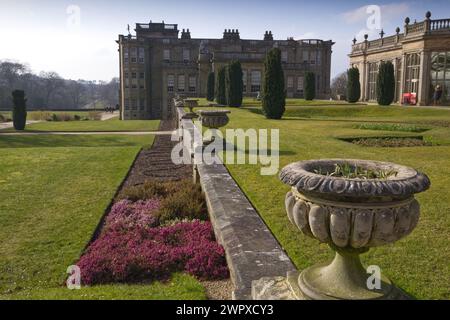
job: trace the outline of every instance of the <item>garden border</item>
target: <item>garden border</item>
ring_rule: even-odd
[[[234,300],[251,300],[252,281],[265,277],[285,276],[290,271],[296,271],[295,266],[243,192],[217,156],[215,165],[199,164],[195,166],[194,173],[198,178],[204,192],[210,217],[218,242],[224,247],[232,281],[235,288],[232,294]],[[192,155],[195,148],[202,147],[195,144],[186,146],[187,142],[194,139],[185,139],[185,135],[198,138],[201,134],[191,119],[182,119],[185,114],[183,108],[177,108],[178,128],[183,129],[179,138]]]

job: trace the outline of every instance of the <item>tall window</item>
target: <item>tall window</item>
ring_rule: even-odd
[[[145,109],[145,100],[146,99],[142,98],[139,100],[139,107],[140,111],[144,111]]]
[[[319,50],[317,53],[317,65],[321,65],[322,63],[322,51]]]
[[[124,63],[128,63],[129,61],[129,52],[128,48],[124,48],[123,50],[124,58]]]
[[[243,70],[243,92],[247,92],[247,70]]]
[[[190,76],[189,79],[189,92],[196,92],[196,77],[194,76]]]
[[[294,78],[292,76],[288,76],[287,79],[287,88],[289,89],[293,89],[294,85]]]
[[[402,94],[400,90],[401,86],[402,70],[402,59],[397,57],[396,62],[395,78],[396,82],[396,92],[395,96],[397,100],[397,101],[401,101],[401,96]]]
[[[143,47],[140,47],[139,50],[139,63],[142,63],[140,64],[144,63],[145,55],[145,51]]]
[[[178,92],[185,92],[185,75],[179,75],[178,78]]]
[[[183,49],[183,61],[186,62],[190,61],[190,50],[188,49]]]
[[[167,78],[168,83],[167,84],[167,91],[169,92],[173,92],[174,90],[175,82],[175,78],[173,74],[169,74]]]
[[[419,84],[420,62],[420,56],[417,52],[413,54],[408,54],[406,57],[406,69],[405,88],[404,92],[409,93],[417,93],[418,91]]]
[[[304,77],[298,77],[297,80],[297,92],[301,94],[305,93],[304,92]]]
[[[261,88],[261,71],[257,70],[253,70],[251,73],[251,92],[253,93],[260,92]]]
[[[317,53],[316,51],[312,51],[310,54],[310,63],[311,65],[315,65],[316,63],[316,57]]]
[[[164,49],[163,52],[163,60],[167,62],[169,62],[171,58],[170,50],[168,49]]]
[[[376,84],[378,73],[378,63],[369,63],[368,83],[368,94],[369,100],[375,100],[377,99],[376,92]]]
[[[132,63],[136,63],[137,61],[137,47],[132,47],[131,50],[131,61]]]
[[[282,51],[281,54],[281,61],[285,63],[289,62],[288,61],[288,52],[286,51]]]
[[[440,85],[443,90],[443,94],[447,94],[447,100],[450,100],[450,51],[448,52],[433,52],[431,60],[431,79],[433,87],[436,87],[436,85]]]
[[[305,63],[309,62],[309,51],[307,50],[303,50],[303,62]]]

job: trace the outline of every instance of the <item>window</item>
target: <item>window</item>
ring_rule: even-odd
[[[130,104],[129,99],[125,99],[125,103],[124,108],[126,110],[130,110]]]
[[[139,63],[144,63],[145,55],[145,49],[142,47],[140,47],[139,50]]]
[[[134,78],[133,78],[131,83],[132,85],[132,89],[137,89],[138,85],[138,80]]]
[[[406,57],[406,75],[405,88],[404,92],[409,93],[417,93],[418,91],[419,84],[420,62],[420,56],[417,52],[413,54],[408,54]]]
[[[145,73],[144,72],[140,72],[139,77],[141,79],[145,79]]]
[[[305,50],[303,52],[303,62],[306,63],[309,61],[309,51]]]
[[[127,79],[129,78],[129,73],[128,72],[124,72],[124,78]]]
[[[137,61],[137,49],[136,47],[132,47],[131,50],[131,61],[132,63],[136,63]]]
[[[167,87],[167,91],[169,92],[173,92],[174,90],[175,83],[175,79],[174,75],[168,75],[167,79],[168,79]]]
[[[376,85],[378,73],[378,63],[369,63],[368,70],[369,68],[368,77],[368,96],[369,100],[375,100],[377,99],[376,92]]]
[[[319,51],[317,53],[317,65],[321,65],[322,63],[322,53],[323,52]]]
[[[261,71],[257,70],[255,70],[251,72],[251,92],[254,93],[260,92],[261,86]]]
[[[190,76],[189,79],[189,92],[196,92],[196,77],[194,76]]]
[[[145,99],[141,98],[139,101],[139,109],[142,111],[146,110],[145,109]]]
[[[247,92],[247,70],[243,70],[243,92]]]
[[[443,94],[443,99],[450,100],[450,51],[448,52],[433,52],[431,59],[431,80],[434,89],[438,85],[442,86]],[[446,95],[444,98],[444,93]]]
[[[128,78],[126,78],[125,81],[125,88],[129,88],[130,82]]]
[[[137,110],[136,99],[131,99],[131,110]]]
[[[310,63],[311,65],[315,65],[316,63],[316,57],[317,53],[316,51],[312,51],[310,54]]]
[[[129,53],[128,48],[124,48],[124,53],[123,51],[124,57],[124,63],[128,63],[129,61]]]
[[[186,62],[190,61],[190,50],[188,49],[183,49],[183,61]]]
[[[164,49],[163,54],[163,59],[165,62],[169,62],[171,57],[170,50],[168,49]]]
[[[321,76],[319,75],[317,75],[317,91],[320,92],[321,86]]]
[[[287,88],[289,89],[293,89],[294,85],[294,78],[292,76],[288,76],[287,79]]]
[[[282,51],[281,54],[281,61],[285,63],[289,62],[288,61],[288,52],[286,51]]]
[[[178,78],[178,92],[185,92],[185,75],[179,75]]]
[[[304,92],[304,78],[302,77],[298,77],[297,80],[297,92],[303,94]]]

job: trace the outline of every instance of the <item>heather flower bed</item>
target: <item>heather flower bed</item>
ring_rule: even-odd
[[[152,182],[136,187],[126,188],[121,194],[106,218],[104,227],[100,235],[90,246],[77,264],[81,268],[82,282],[87,285],[92,285],[118,282],[123,283],[132,283],[168,279],[174,272],[185,272],[202,280],[213,280],[224,279],[228,277],[228,271],[223,248],[215,242],[213,230],[210,222],[206,221],[207,215],[200,188],[187,181],[170,183]]]

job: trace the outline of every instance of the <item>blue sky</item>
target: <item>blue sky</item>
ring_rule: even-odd
[[[134,26],[135,22],[162,21],[178,24],[180,29],[189,28],[194,38],[213,37],[221,37],[224,29],[239,29],[242,38],[253,39],[262,39],[265,30],[272,30],[276,39],[299,38],[315,38],[335,41],[332,65],[332,76],[344,71],[348,65],[348,53],[354,36],[361,40],[364,33],[369,33],[372,40],[381,31],[377,28],[382,27],[387,34],[393,34],[397,25],[403,29],[404,17],[409,16],[412,20],[423,21],[426,10],[431,10],[432,18],[450,18],[450,0],[395,1],[319,0],[314,1],[290,0],[264,1],[260,0],[238,1],[234,0],[220,1],[213,0],[181,1],[176,0],[156,1],[131,0],[123,1],[89,0],[39,0],[0,0],[0,60],[9,59],[28,63],[35,72],[54,70],[68,79],[108,80],[118,74],[117,35],[126,33],[127,24]],[[368,13],[366,8],[374,4],[380,11],[379,19],[370,19],[377,16],[373,9]]]

